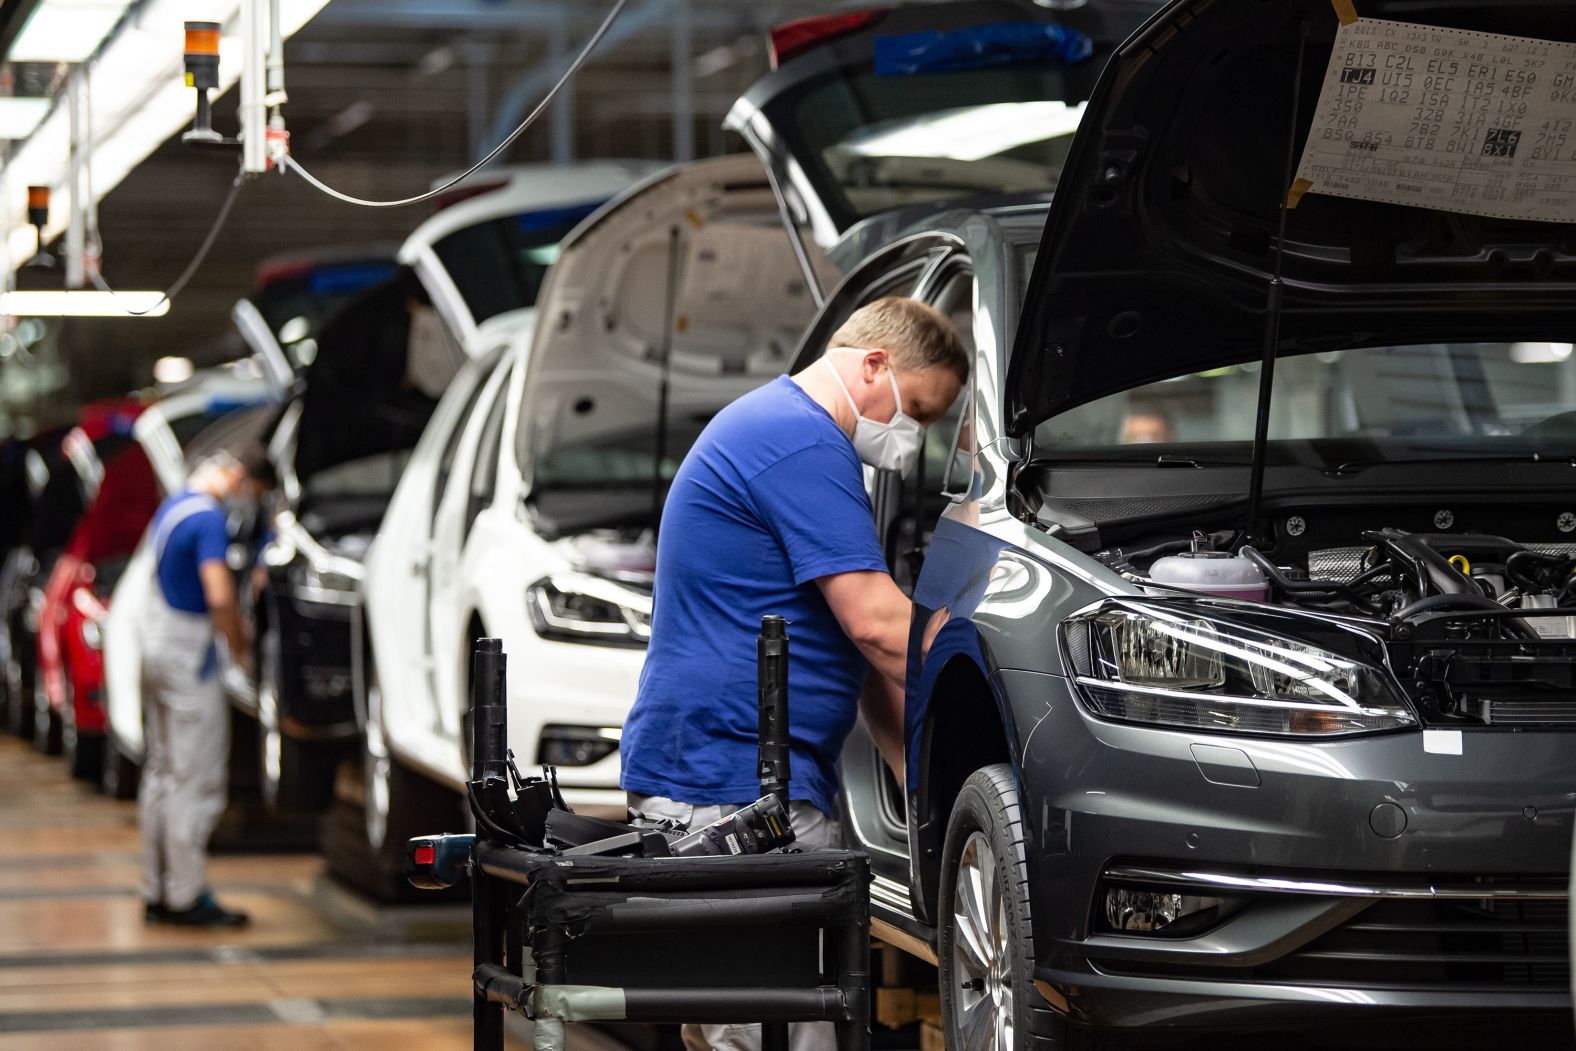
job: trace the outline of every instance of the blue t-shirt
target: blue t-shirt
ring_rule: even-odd
[[[207,614],[208,608],[198,568],[204,562],[225,560],[229,541],[225,515],[219,503],[211,496],[184,490],[166,499],[157,511],[151,524],[153,545],[157,562],[157,576],[162,594],[167,604],[174,609],[195,614]]]
[[[868,664],[841,629],[814,580],[849,571],[886,570],[859,461],[848,435],[796,383],[784,376],[727,406],[704,430],[678,470],[662,515],[650,646],[622,741],[622,785],[627,791],[697,804],[743,804],[758,798],[757,760],[758,728],[756,644],[763,615],[778,614],[790,622],[789,689],[792,799],[807,800],[827,814],[835,813],[838,756],[855,719]]]

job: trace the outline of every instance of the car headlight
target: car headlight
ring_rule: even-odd
[[[1064,621],[1064,639],[1083,703],[1096,716],[1107,719],[1203,731],[1293,735],[1322,737],[1403,729],[1417,725],[1416,717],[1381,669],[1309,644],[1199,617],[1191,612],[1125,603],[1076,615]]]
[[[543,637],[576,642],[632,646],[646,646],[651,634],[651,600],[648,596],[610,580],[581,574],[564,574],[542,579],[527,589],[527,608],[535,630]]]

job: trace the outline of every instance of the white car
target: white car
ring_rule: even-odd
[[[421,440],[365,562],[365,665],[360,677],[365,716],[366,832],[389,893],[396,890],[407,837],[457,825],[466,769],[471,644],[482,636],[501,636],[510,661],[510,744],[522,768],[551,763],[571,807],[623,816],[617,743],[635,691],[649,629],[655,529],[666,484],[701,428],[723,405],[782,372],[815,308],[762,166],[753,156],[730,156],[673,168],[652,178],[597,213],[568,236],[543,291],[535,335],[468,367],[447,393]],[[808,247],[827,286],[834,275],[813,245]]]
[[[621,163],[600,162],[567,167],[529,167],[504,170],[421,224],[398,251],[399,274],[348,301],[320,327],[283,321],[277,333],[287,348],[316,337],[312,355],[290,355],[305,376],[268,444],[279,475],[285,508],[275,519],[275,537],[261,552],[270,585],[257,597],[256,688],[230,691],[242,716],[236,768],[255,758],[262,799],[269,809],[313,813],[332,806],[337,766],[347,751],[359,751],[360,724],[351,694],[351,626],[364,554],[414,447],[455,373],[472,357],[485,356],[531,330],[537,294],[563,234],[634,180],[639,168]]]

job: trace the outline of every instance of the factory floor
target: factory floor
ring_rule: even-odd
[[[214,857],[210,877],[220,901],[251,913],[253,923],[241,931],[187,930],[145,925],[138,890],[138,841],[135,803],[114,801],[69,778],[61,759],[40,756],[19,740],[5,735],[0,749],[0,1051],[93,1047],[94,1051],[217,1049],[224,1051],[349,1051],[353,1049],[441,1051],[471,1047],[467,908],[455,905],[374,907],[325,880],[320,859],[309,853],[224,853]],[[517,1032],[510,1048],[529,1046]]]

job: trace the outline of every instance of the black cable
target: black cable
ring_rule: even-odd
[[[196,253],[186,267],[156,302],[144,310],[127,309],[127,313],[134,316],[147,316],[166,303],[170,303],[186,286],[200,267],[213,247],[246,180],[244,173],[238,173],[221,207]],[[119,295],[96,270],[91,273],[91,280],[101,291]]]

